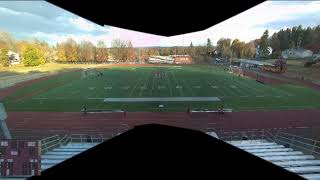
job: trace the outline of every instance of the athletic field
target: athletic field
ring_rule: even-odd
[[[222,67],[208,66],[195,66],[166,66],[154,67],[124,66],[100,68],[96,69],[103,74],[99,78],[96,74],[83,77],[83,71],[74,72],[52,77],[42,81],[38,81],[18,90],[2,100],[5,104],[7,111],[75,111],[79,112],[84,105],[89,109],[98,109],[102,110],[121,109],[128,111],[186,111],[187,108],[197,108],[208,109],[220,107],[229,108],[236,110],[302,109],[307,108],[320,108],[320,92],[316,90],[300,86],[285,84],[272,85],[259,83],[252,79],[243,77],[239,77],[226,71]],[[159,97],[163,97],[167,101],[159,101]],[[137,98],[143,98],[140,102]],[[160,103],[164,107],[159,107]]]

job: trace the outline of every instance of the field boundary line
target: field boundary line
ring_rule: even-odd
[[[140,78],[139,79],[136,83],[132,90],[131,91],[129,95],[131,97],[133,92],[134,92],[135,89],[143,78],[143,76]]]
[[[170,92],[170,93],[172,97],[173,95],[171,87],[170,79],[167,75],[167,80]]]
[[[145,84],[147,81],[151,73],[150,71],[146,77],[144,82],[145,82],[143,86],[143,87],[147,87],[147,84]],[[140,98],[143,90],[140,86],[139,96]]]
[[[154,76],[151,89],[150,94],[151,97],[154,87],[155,76],[155,74]]]
[[[175,74],[171,71],[170,71],[173,77],[173,78],[177,85],[178,85],[178,81],[176,79]],[[178,88],[180,93],[180,96],[184,95],[183,94],[181,88]]]

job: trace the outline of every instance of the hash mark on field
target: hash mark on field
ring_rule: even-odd
[[[140,98],[141,96],[143,91],[147,89],[147,85],[145,83],[147,83],[150,75],[151,74],[151,70],[146,76],[146,77],[143,83],[145,84],[142,84],[144,85],[140,87],[139,96]]]
[[[113,88],[111,87],[104,87],[105,90],[109,90]]]
[[[179,91],[179,92],[182,97],[183,94],[181,89],[184,87],[182,86],[178,85],[175,87],[180,90]],[[177,85],[179,83],[177,81],[175,75],[173,72],[173,71],[170,71],[174,80]],[[177,88],[178,86],[182,88]]]
[[[238,88],[234,85],[230,85],[231,88]]]
[[[200,86],[193,86],[193,88],[200,89],[202,87]]]
[[[157,76],[152,76],[154,77],[153,80],[151,89],[150,94],[151,97],[154,87],[154,85],[155,77]]]
[[[176,88],[178,89],[182,89],[183,87],[184,86],[177,85]]]
[[[121,89],[127,90],[131,87],[129,86],[125,86],[121,87]]]
[[[158,86],[158,89],[165,89],[167,87],[165,86]]]
[[[140,81],[143,79],[143,75],[136,83],[135,85],[132,89],[129,95],[131,98],[132,94],[138,85],[139,83],[140,85]]]
[[[88,89],[93,90],[97,87],[88,87]]]
[[[255,96],[258,97],[265,97],[261,95],[257,95],[259,96]]]
[[[41,100],[45,100],[49,98],[45,97],[40,98],[42,97],[40,97],[38,98],[33,98],[31,99]]]
[[[249,97],[247,95],[245,96],[239,96],[244,98]]]
[[[170,91],[170,95],[173,96],[173,95],[172,91],[169,77],[167,77],[169,89]],[[168,73],[166,71],[166,77]]]
[[[219,87],[212,85],[211,88],[217,89]]]

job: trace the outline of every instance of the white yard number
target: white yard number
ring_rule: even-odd
[[[8,141],[1,141],[1,146],[8,146]]]
[[[28,142],[28,147],[34,147],[35,146],[35,142]]]

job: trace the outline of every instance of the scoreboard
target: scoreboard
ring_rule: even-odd
[[[37,141],[12,140],[0,140],[0,177],[4,177],[29,176],[40,175],[41,169],[41,165],[40,167],[41,162],[40,143]]]

